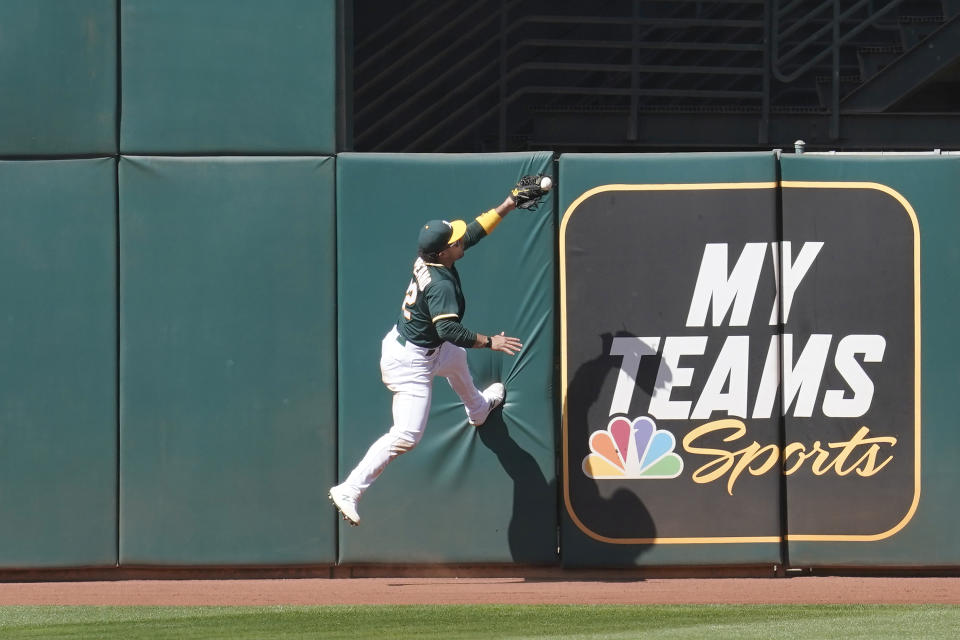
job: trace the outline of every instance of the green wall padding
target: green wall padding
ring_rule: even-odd
[[[497,379],[507,384],[506,405],[477,430],[469,425],[460,402],[444,379],[435,380],[431,416],[423,439],[413,451],[396,459],[360,501],[361,527],[341,526],[339,556],[340,562],[511,562],[544,564],[556,562],[556,485],[554,455],[554,222],[552,196],[543,208],[531,214],[516,210],[457,264],[467,301],[464,325],[483,334],[504,331],[524,341],[524,351],[513,357],[483,349],[467,351],[476,384],[481,389]],[[343,479],[375,439],[391,427],[391,394],[379,380],[380,341],[397,319],[411,275],[419,226],[433,218],[469,220],[500,203],[522,174],[551,172],[551,153],[463,155],[340,154],[338,160],[339,479]]]
[[[559,340],[567,355],[558,393],[564,401],[561,437],[561,555],[564,566],[635,566],[780,563],[780,482],[777,470],[763,474],[742,473],[728,493],[730,474],[710,481],[693,480],[717,456],[688,452],[683,439],[702,425],[728,416],[722,411],[698,418],[688,410],[683,417],[654,409],[651,397],[671,383],[669,401],[695,406],[729,336],[737,335],[750,340],[749,354],[740,349],[752,373],[760,369],[776,327],[767,323],[776,291],[772,263],[767,259],[747,326],[730,326],[730,316],[718,326],[686,326],[687,313],[707,243],[726,243],[731,267],[747,243],[765,246],[777,239],[776,160],[772,152],[735,154],[562,155],[559,165],[560,277],[562,296],[559,306],[567,331]],[[777,442],[782,422],[776,413],[765,419],[748,422],[746,442],[723,446],[716,433],[698,438],[695,445],[737,450],[754,439]],[[703,354],[682,356],[661,381],[658,374],[667,342],[689,336],[705,337]],[[648,337],[659,340],[657,349],[630,369],[621,346]],[[602,453],[623,459],[600,474],[588,475],[586,463]],[[665,461],[662,473],[644,465],[650,458]],[[653,438],[634,436],[652,423],[656,429]],[[697,189],[648,186],[677,184],[697,185]],[[751,378],[746,396],[755,397],[757,382]],[[615,443],[618,453],[604,449],[604,442]],[[692,377],[683,383],[681,370]]]
[[[0,347],[0,568],[112,566],[116,563],[117,526],[116,307],[116,162],[110,158],[66,161],[0,161],[0,298],[3,302]]]
[[[116,0],[4,0],[0,5],[0,154],[11,156],[56,155],[108,155],[116,152],[117,52]]]
[[[122,100],[121,151],[128,154],[207,153],[223,152],[328,155],[335,151],[336,39],[336,2],[332,0],[288,0],[278,3],[255,0],[121,0]]]
[[[324,563],[334,560],[335,525],[325,492],[334,477],[336,421],[334,227],[334,158],[177,158],[123,157],[120,163],[121,347],[120,564],[183,565],[292,564]]]
[[[840,244],[843,270],[834,269],[834,277],[846,279],[847,294],[834,301],[824,290],[818,294],[818,311],[826,333],[876,333],[886,336],[886,350],[880,362],[860,364],[876,387],[869,413],[852,420],[839,432],[824,431],[825,440],[847,440],[862,426],[868,426],[871,437],[897,437],[897,445],[882,444],[877,451],[877,462],[893,457],[886,467],[867,477],[853,471],[845,482],[861,491],[852,498],[849,489],[821,497],[821,502],[856,516],[854,522],[841,523],[822,540],[790,539],[790,562],[796,566],[954,566],[960,563],[960,518],[955,504],[960,475],[955,456],[960,447],[954,403],[960,374],[955,336],[960,294],[956,281],[960,260],[955,241],[960,230],[956,204],[960,198],[960,158],[921,156],[878,157],[805,155],[782,157],[782,180],[822,184],[865,183],[884,186],[899,195],[864,186],[846,193],[834,188],[818,198],[784,197],[785,225],[807,226],[825,211],[844,222],[840,226],[823,219],[814,230],[826,244],[822,251],[828,260],[831,243]],[[915,277],[907,252],[912,250],[913,230],[904,203],[913,209],[919,230],[920,338],[919,500],[911,513],[914,491],[914,380],[911,285]],[[820,506],[795,499],[812,480],[788,476],[789,535],[809,534],[795,523],[811,524],[809,512]],[[861,445],[848,461],[857,460],[869,450]],[[860,540],[850,535],[877,535],[877,540]]]

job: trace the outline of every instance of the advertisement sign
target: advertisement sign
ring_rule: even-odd
[[[891,535],[910,518],[919,496],[919,282],[919,242],[915,215],[906,200],[881,185],[853,185],[760,182],[711,184],[605,185],[589,190],[573,201],[560,224],[564,499],[569,516],[582,532],[602,542],[678,544],[776,542],[785,534],[810,539]]]

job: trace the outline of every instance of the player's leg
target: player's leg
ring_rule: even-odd
[[[417,388],[394,392],[392,407],[394,422],[389,431],[374,442],[365,455],[340,486],[349,490],[354,495],[356,500],[370,487],[392,460],[415,447],[421,438],[427,422],[431,400],[431,389],[429,384]]]
[[[419,441],[426,426],[432,395],[433,362],[407,350],[396,342],[395,336],[391,332],[383,341],[381,368],[383,381],[394,394],[392,404],[393,424],[388,431],[371,445],[365,455],[344,481],[330,490],[330,497],[347,520],[354,524],[360,523],[355,504],[394,458],[412,449]]]
[[[475,385],[467,363],[466,349],[449,343],[443,343],[439,353],[436,374],[444,376],[463,403],[470,423],[476,426],[482,425],[486,420],[491,410],[502,404],[505,392],[502,384],[495,383],[481,392]]]

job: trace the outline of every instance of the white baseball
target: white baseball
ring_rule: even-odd
[[[552,179],[548,176],[544,176],[540,182],[540,186],[543,191],[549,191],[552,187]]]

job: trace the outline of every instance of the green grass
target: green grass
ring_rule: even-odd
[[[909,639],[955,638],[960,627],[960,606],[799,605],[633,606],[540,605],[532,606],[477,605],[472,606],[201,607],[0,607],[0,638],[86,639],[95,638],[134,640],[159,638],[194,639],[228,639],[375,638],[379,640],[410,638],[477,639],[532,638],[597,639],[655,638],[659,640],[733,638],[740,640],[878,639],[883,638]]]

